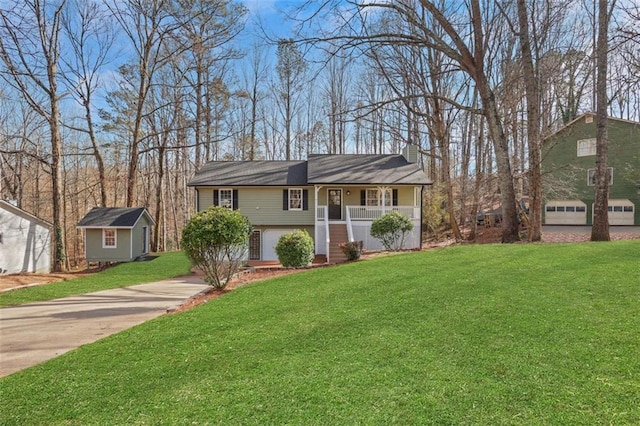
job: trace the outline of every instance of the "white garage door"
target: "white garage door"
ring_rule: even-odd
[[[262,260],[279,260],[275,251],[275,247],[279,240],[282,235],[293,232],[295,229],[267,229],[262,231]]]
[[[635,206],[629,199],[608,199],[608,216],[610,225],[634,225],[634,216]]]
[[[586,204],[579,200],[552,200],[545,205],[545,225],[586,225],[587,221]]]

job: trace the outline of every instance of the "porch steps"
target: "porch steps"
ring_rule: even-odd
[[[348,241],[347,229],[345,224],[330,224],[329,227],[330,242],[329,249],[329,263],[342,263],[347,261],[347,259],[339,245],[343,243]]]

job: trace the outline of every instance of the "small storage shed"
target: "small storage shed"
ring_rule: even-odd
[[[149,253],[149,247],[150,227],[156,223],[146,209],[142,207],[132,208],[109,208],[93,207],[80,221],[76,227],[84,230],[85,259],[89,262],[125,262],[132,261]]]
[[[21,209],[11,202],[0,199],[0,274],[8,274],[29,272],[30,273],[48,273],[51,269],[51,239],[52,225]]]

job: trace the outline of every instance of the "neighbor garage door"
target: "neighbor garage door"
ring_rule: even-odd
[[[262,231],[262,260],[278,260],[278,258],[275,250],[275,246],[277,245],[278,241],[282,235],[293,232],[295,229],[267,229]]]
[[[634,214],[635,206],[629,199],[608,199],[608,216],[610,225],[634,225]]]
[[[587,221],[586,204],[579,200],[553,200],[545,205],[545,224],[550,225],[586,225]]]

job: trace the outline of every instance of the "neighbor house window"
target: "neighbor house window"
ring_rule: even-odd
[[[588,169],[588,180],[587,185],[590,186],[595,186],[596,184],[596,169]],[[613,169],[614,168],[610,167],[608,168],[609,186],[613,185]]]
[[[366,189],[366,206],[382,206],[382,191],[377,189]],[[392,206],[393,194],[391,189],[386,189],[385,192],[385,201],[384,199],[385,206]]]
[[[231,189],[220,189],[219,192],[218,206],[225,207],[231,209],[233,208],[233,190]]]
[[[117,244],[117,237],[116,230],[114,229],[103,229],[103,248],[115,248]]]
[[[589,139],[583,139],[577,141],[577,157],[596,155],[596,138],[591,138]]]
[[[288,195],[288,210],[303,210],[302,200],[303,202],[303,190],[300,188],[290,188]]]

